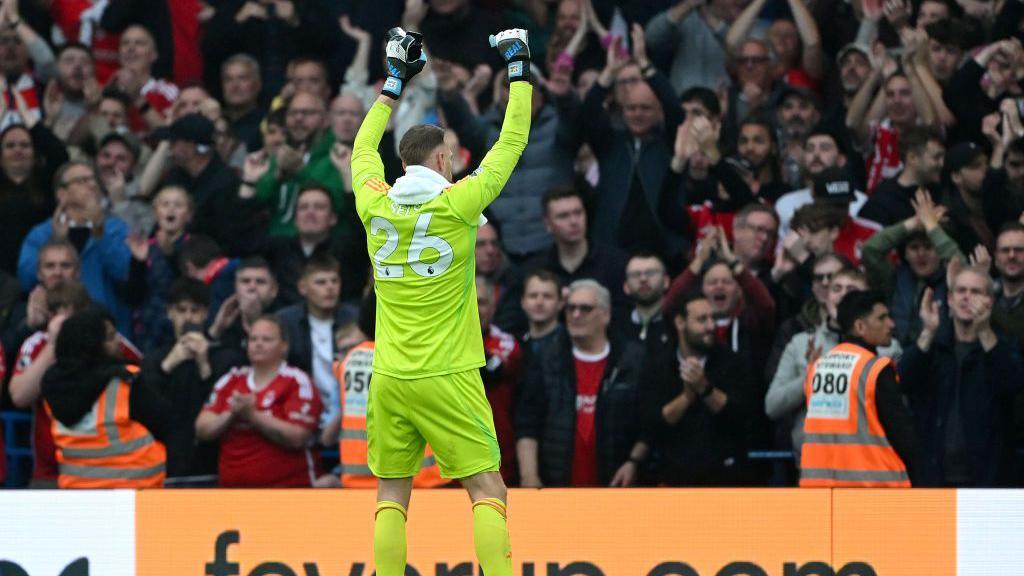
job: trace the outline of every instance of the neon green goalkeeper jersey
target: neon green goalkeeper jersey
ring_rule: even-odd
[[[377,149],[392,109],[378,102],[372,106],[361,126],[353,145],[352,176],[357,212],[367,232],[367,248],[375,271],[376,313],[376,345],[372,370],[395,378],[412,379],[459,372],[481,367],[485,362],[476,295],[475,272],[475,245],[479,218],[484,209],[499,195],[526,146],[530,127],[532,88],[528,82],[513,82],[500,137],[475,171],[430,200],[418,205],[396,204],[388,195],[390,187],[384,180],[384,167]]]

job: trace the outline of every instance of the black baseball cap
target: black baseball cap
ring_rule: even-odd
[[[160,140],[180,140],[208,146],[213,145],[213,137],[215,130],[214,123],[200,113],[194,113],[182,117],[175,121],[168,127],[162,128],[155,131],[155,137]]]
[[[813,191],[813,195],[816,199],[831,200],[846,202],[852,202],[855,198],[855,183],[845,169],[837,167],[824,169],[814,180]]]
[[[103,148],[111,142],[119,142],[125,146],[132,154],[136,161],[139,159],[140,151],[140,146],[137,140],[129,133],[122,133],[115,131],[111,131],[101,139],[97,151]]]
[[[821,110],[821,104],[817,95],[809,89],[793,85],[785,84],[779,91],[774,103],[776,107],[780,107],[790,96],[795,96],[810,103],[817,109]]]
[[[956,172],[969,165],[980,156],[985,154],[984,150],[972,141],[965,141],[956,144],[947,150],[945,157],[945,168],[950,173]]]

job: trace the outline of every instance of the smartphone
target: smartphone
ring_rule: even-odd
[[[187,322],[182,325],[181,331],[182,335],[187,334],[193,332],[197,332],[201,334],[204,332],[202,325],[195,323],[191,322]]]

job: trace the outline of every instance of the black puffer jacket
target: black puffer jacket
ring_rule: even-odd
[[[548,487],[568,486],[571,480],[576,419],[576,381],[575,364],[570,341],[567,336],[562,336],[540,352],[530,366],[522,384],[516,411],[516,438],[535,438],[538,442],[538,469],[542,483]],[[628,460],[632,447],[641,437],[640,407],[638,394],[643,360],[643,347],[638,343],[613,343],[598,394],[595,418],[596,425],[599,481],[606,486],[619,467]]]

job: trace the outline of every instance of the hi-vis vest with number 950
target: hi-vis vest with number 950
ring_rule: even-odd
[[[368,454],[366,424],[366,416],[369,397],[368,391],[372,370],[374,342],[368,341],[355,346],[342,361],[334,363],[334,373],[341,390],[342,415],[339,444],[341,471],[340,479],[342,487],[355,488],[376,488],[377,480],[372,474],[367,463]],[[429,444],[426,448],[420,473],[413,479],[413,486],[419,488],[431,488],[445,485],[451,481],[442,478]]]
[[[807,415],[804,423],[805,439],[801,454],[801,487],[909,487],[910,483],[904,463],[889,443],[878,417],[875,400],[875,392],[878,376],[892,361],[854,344],[842,343],[818,360],[808,372],[804,385],[807,402]]]
[[[163,486],[165,475],[166,450],[143,425],[129,418],[130,379],[112,378],[91,409],[79,422],[69,427],[62,424],[53,416],[47,403],[46,410],[50,413],[58,466],[58,484],[60,488],[98,489],[103,488],[158,488]],[[137,366],[127,365],[126,369],[134,375],[139,371]]]

